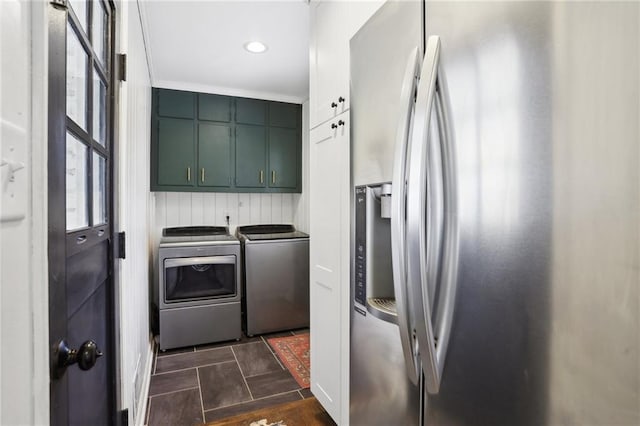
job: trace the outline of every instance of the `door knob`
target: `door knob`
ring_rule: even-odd
[[[341,103],[345,102],[345,98],[341,96],[340,96],[338,100],[339,103]]]
[[[59,378],[63,376],[67,367],[77,363],[79,368],[84,371],[91,369],[96,363],[97,359],[104,354],[98,349],[97,345],[94,341],[90,340],[85,341],[77,350],[69,348],[66,340],[60,340],[54,350],[52,360],[52,374],[53,378]]]
[[[338,106],[337,103],[333,102],[332,101],[331,106],[332,108],[336,108]]]
[[[339,120],[338,123],[339,126],[341,126],[345,125],[345,122],[343,120]]]
[[[332,129],[335,129],[339,126],[334,123],[332,123],[331,126]]]

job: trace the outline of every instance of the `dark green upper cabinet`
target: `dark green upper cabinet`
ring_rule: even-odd
[[[266,124],[267,114],[267,102],[265,101],[245,98],[236,98],[236,118],[235,116],[236,123],[247,124],[262,125]]]
[[[257,126],[243,125],[237,124],[236,129],[236,179],[235,183],[237,187],[252,188],[264,188],[266,185],[267,174],[266,165],[266,134],[264,126]]]
[[[194,134],[193,121],[184,119],[160,118],[157,122],[157,181],[158,185],[185,186],[194,186],[195,182],[194,151],[194,146],[193,142]]]
[[[198,94],[198,119],[202,120],[224,122],[230,122],[232,118],[232,98],[225,96],[206,94]]]
[[[269,105],[269,125],[272,126],[292,128],[299,128],[300,125],[299,121],[302,115],[297,112],[301,109],[300,105],[277,102],[271,102]]]
[[[166,117],[182,118],[193,119],[195,116],[195,94],[188,92],[164,89],[166,90],[159,90],[157,97],[157,113],[159,116]]]
[[[152,92],[151,191],[289,193],[301,192],[302,187],[301,174],[301,115],[302,105],[245,98],[154,88]]]
[[[298,177],[299,173],[297,168],[299,164],[296,160],[299,156],[298,149],[298,134],[295,129],[279,128],[272,127],[269,133],[269,158],[270,174],[269,186],[272,188],[296,188],[298,185]]]
[[[227,188],[231,186],[231,169],[232,157],[231,128],[227,125],[220,125],[205,123],[200,123],[198,135],[198,186],[205,187],[225,187]]]

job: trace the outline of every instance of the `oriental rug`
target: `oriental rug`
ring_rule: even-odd
[[[267,341],[283,364],[293,376],[301,388],[310,388],[310,357],[309,350],[310,346],[309,337],[309,333],[290,336],[270,338]]]

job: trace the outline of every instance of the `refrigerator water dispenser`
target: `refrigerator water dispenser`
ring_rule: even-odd
[[[355,241],[355,294],[356,310],[362,314],[364,310],[377,318],[392,323],[396,323],[396,313],[391,258],[390,206],[391,192],[391,184],[383,184],[374,186],[362,186],[356,187],[356,199],[355,214],[356,218],[355,229],[356,236]]]

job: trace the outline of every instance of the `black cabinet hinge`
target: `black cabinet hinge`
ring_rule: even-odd
[[[125,232],[121,232],[117,233],[117,246],[116,244],[117,249],[116,258],[123,259],[127,258],[126,257],[126,237]]]
[[[67,10],[68,8],[67,0],[50,0],[50,4],[57,8],[58,9]]]
[[[128,426],[128,409],[124,409],[120,411],[120,421],[119,426]]]
[[[117,54],[117,66],[118,80],[121,81],[126,81],[127,65],[127,55],[125,54]]]

